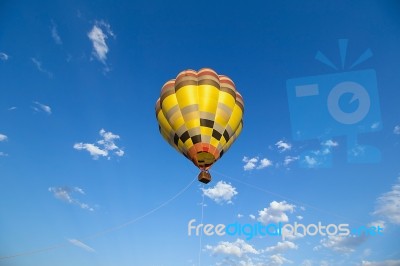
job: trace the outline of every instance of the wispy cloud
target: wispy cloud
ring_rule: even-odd
[[[62,43],[62,41],[60,37],[57,29],[57,25],[56,25],[53,20],[52,23],[50,30],[51,28],[51,35],[56,44],[61,45]]]
[[[380,122],[376,122],[371,125],[371,129],[378,129],[380,126]]]
[[[327,248],[331,249],[335,251],[343,253],[347,253],[354,252],[356,248],[363,244],[368,238],[368,236],[364,234],[363,234],[359,236],[352,235],[348,236],[328,236],[328,238],[321,240],[322,245]]]
[[[253,246],[249,244],[245,241],[241,239],[237,239],[237,240],[233,242],[223,241],[219,242],[216,246],[206,245],[206,250],[210,250],[212,254],[220,254],[234,256],[239,258],[246,254],[259,254],[259,250],[258,252]]]
[[[98,140],[95,144],[89,143],[75,143],[73,148],[77,150],[85,150],[89,152],[93,159],[97,160],[100,156],[103,157],[107,157],[107,159],[111,159],[110,153],[113,152],[112,154],[117,155],[115,156],[121,157],[124,155],[124,151],[118,147],[115,143],[116,140],[120,139],[120,136],[112,133],[113,132],[107,132],[102,128],[99,133],[102,139]]]
[[[0,142],[8,140],[8,137],[5,135],[0,133]]]
[[[329,148],[336,147],[339,145],[338,142],[336,142],[332,140],[328,140],[326,141],[321,143],[321,145],[322,145]]]
[[[400,125],[396,125],[393,130],[393,133],[397,135],[400,135]]]
[[[2,61],[6,61],[10,58],[9,57],[6,53],[2,52],[0,52],[0,60]]]
[[[231,204],[232,202],[233,197],[238,194],[235,187],[234,187],[230,184],[223,181],[219,181],[215,186],[207,189],[202,189],[203,194],[214,201],[220,204],[226,203]]]
[[[106,42],[106,39],[111,36],[111,37],[115,37],[114,33],[113,33],[109,24],[103,21],[97,21],[91,30],[88,34],[88,37],[92,43],[93,47],[93,55],[101,62],[105,65],[106,65],[107,55],[109,51],[109,48]]]
[[[269,205],[269,206],[258,212],[259,216],[257,220],[265,224],[272,222],[278,223],[279,222],[288,222],[289,220],[288,216],[287,216],[286,212],[288,212],[292,213],[294,210],[296,206],[288,203],[285,201],[280,202],[274,201],[272,201]]]
[[[284,241],[282,242],[278,242],[275,246],[267,247],[266,250],[268,252],[272,252],[281,253],[288,250],[293,249],[298,249],[298,245],[290,241]]]
[[[366,147],[361,145],[356,145],[356,146],[349,150],[348,153],[351,154],[351,155],[356,157],[361,156],[365,154],[365,151]]]
[[[8,137],[5,135],[0,133],[0,142],[4,142],[8,140]],[[8,155],[7,153],[0,151],[0,157],[7,157]]]
[[[339,143],[332,140],[327,140],[323,142],[321,142],[321,147],[319,150],[315,150],[311,151],[308,155],[306,155],[302,158],[302,162],[305,167],[309,168],[313,168],[320,167],[327,164],[328,155],[332,153],[333,148],[339,147]]]
[[[34,101],[36,102],[32,102],[36,105],[32,107],[36,112],[40,112],[42,111],[50,115],[51,113],[52,115],[52,111],[50,106],[43,104],[37,101]]]
[[[287,166],[296,161],[299,160],[299,156],[286,156],[284,160],[284,166]]]
[[[268,264],[266,265],[271,266],[279,266],[293,263],[293,261],[289,260],[286,258],[281,254],[274,254],[269,257],[270,260]]]
[[[38,70],[39,71],[45,74],[50,78],[54,77],[53,76],[53,74],[42,66],[42,62],[35,58],[31,58],[32,63],[35,65]]]
[[[374,213],[372,214],[382,217],[386,219],[390,222],[394,224],[400,225],[400,207],[399,209],[400,203],[400,177],[397,179],[397,183],[393,185],[391,191],[387,192],[382,195],[377,199],[377,202]]]
[[[17,109],[17,107],[15,106],[13,106],[7,109],[9,111],[13,111]]]
[[[368,238],[365,234],[363,234],[359,236],[352,235],[346,236],[340,236],[336,235],[332,236],[328,236],[327,238],[323,238],[320,242],[321,245],[314,247],[314,250],[317,251],[321,249],[322,248],[327,248],[336,252],[341,253],[351,253],[355,251],[357,247],[364,243]]]
[[[332,140],[328,140],[321,143],[321,149],[313,152],[317,155],[327,155],[331,153],[333,148],[338,147],[339,145],[339,143]]]
[[[400,266],[400,260],[385,260],[383,261],[362,261],[361,266]]]
[[[80,241],[76,239],[68,239],[69,242],[75,246],[76,246],[86,251],[91,252],[95,252],[95,250],[89,246]]]
[[[290,150],[291,150],[292,146],[291,144],[282,140],[281,140],[274,144],[276,145],[280,152],[284,152]]]
[[[242,160],[245,164],[243,167],[244,170],[247,171],[255,169],[261,170],[260,169],[266,168],[273,165],[272,161],[266,158],[264,158],[260,160],[259,157],[255,157],[251,158],[244,156]]]
[[[304,260],[301,264],[301,266],[313,266],[313,262],[311,260],[308,259]]]
[[[306,236],[305,235],[301,233],[298,232],[293,234],[288,228],[283,228],[281,234],[284,235],[285,235],[285,241],[294,241],[302,238]]]
[[[304,161],[306,165],[310,168],[313,168],[320,164],[319,163],[316,158],[308,155],[307,154],[304,158]]]
[[[74,197],[74,195],[85,195],[85,193],[82,188],[76,187],[69,187],[65,186],[63,187],[51,187],[47,190],[52,193],[53,193],[54,197],[62,201],[67,203],[76,205],[83,209],[91,211],[94,211],[94,208],[85,203],[81,202],[81,201]]]

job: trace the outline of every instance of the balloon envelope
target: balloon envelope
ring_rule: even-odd
[[[181,72],[176,78],[166,82],[162,88],[160,96],[156,103],[156,115],[159,126],[160,133],[169,144],[194,163],[197,167],[203,171],[207,171],[231,146],[242,131],[244,106],[242,96],[238,93],[232,80],[226,76],[218,75],[213,69],[205,68],[197,72],[193,70],[186,70]]]

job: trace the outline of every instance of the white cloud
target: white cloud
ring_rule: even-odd
[[[256,167],[256,163],[258,162],[258,158],[256,157],[249,159],[249,158],[245,156],[242,161],[246,163],[243,168],[244,168],[245,171],[252,170]]]
[[[299,232],[294,233],[287,228],[282,228],[281,235],[282,235],[286,236],[284,237],[285,241],[292,241],[298,240],[304,237],[305,237],[305,235]]]
[[[284,160],[284,165],[287,166],[293,162],[299,159],[299,157],[297,156],[286,156]]]
[[[105,41],[107,37],[107,35],[103,33],[102,29],[94,25],[92,29],[88,34],[89,39],[92,41],[94,52],[93,50],[93,54],[98,58],[98,60],[104,63],[106,59],[108,51],[108,47]]]
[[[267,158],[263,158],[263,160],[262,158],[258,167],[257,165],[257,169],[262,169],[267,167],[272,166],[272,162],[268,159]]]
[[[17,109],[17,107],[13,106],[7,109],[8,111],[12,111]]]
[[[400,135],[400,125],[396,125],[393,130],[393,133],[399,135]]]
[[[76,239],[68,239],[69,242],[74,245],[89,252],[95,252],[95,250],[89,246],[80,241]]]
[[[8,137],[5,135],[0,133],[0,142],[8,140]]]
[[[31,58],[31,60],[36,67],[39,71],[45,74],[50,78],[54,77],[53,76],[53,74],[49,71],[44,68],[43,69],[42,62],[39,61],[39,60],[35,58]]]
[[[284,212],[293,212],[295,208],[295,205],[289,204],[285,201],[279,202],[274,201],[270,203],[269,207],[263,209],[258,212],[259,216],[257,220],[265,224],[267,224],[271,222],[288,222],[288,217],[286,213]]]
[[[268,264],[266,265],[271,266],[278,266],[286,264],[290,264],[293,263],[293,262],[287,259],[280,254],[274,254],[269,257],[270,260]]]
[[[293,146],[289,143],[285,142],[282,140],[278,141],[275,145],[279,150],[280,152],[284,152],[291,149],[292,147]]]
[[[379,128],[380,124],[380,122],[376,122],[371,125],[371,129],[375,129]]]
[[[285,235],[285,240],[290,241],[294,241],[302,238],[306,236],[305,235],[301,233],[298,232],[294,234],[286,228],[284,228],[283,227],[281,235]]]
[[[309,168],[311,168],[315,167],[319,165],[319,163],[315,157],[312,157],[308,155],[306,155],[304,159],[304,161]]]
[[[106,64],[107,54],[109,51],[108,44],[107,46],[106,40],[109,36],[114,37],[114,33],[111,30],[111,28],[109,24],[104,22],[105,21],[99,21],[101,22],[96,22],[92,29],[88,34],[88,36],[92,43],[93,47],[93,54],[98,60],[104,64]]]
[[[105,20],[99,20],[101,21],[96,21],[96,24],[104,28],[108,35],[114,38],[115,38],[115,34],[114,33],[111,29],[111,28],[110,24],[104,21]]]
[[[72,187],[74,188],[68,187],[49,187],[48,191],[53,193],[54,197],[58,199],[67,203],[76,205],[83,209],[91,211],[94,211],[94,208],[85,203],[83,203],[79,200],[73,197],[73,195],[77,193],[82,195],[86,195],[82,188],[76,187]]]
[[[294,243],[290,241],[284,241],[282,242],[278,242],[277,245],[269,247],[266,248],[266,251],[269,252],[275,252],[280,253],[286,251],[290,249],[298,249],[298,246]]]
[[[83,189],[82,189],[78,187],[74,187],[73,190],[74,191],[80,194],[85,195],[86,194]]]
[[[374,211],[373,214],[387,219],[390,222],[394,224],[400,225],[400,177],[399,177],[396,184],[393,185],[391,191],[387,192],[383,194],[377,199],[377,203]]]
[[[361,156],[365,154],[365,146],[359,145],[356,146],[349,151],[348,152],[354,156],[356,157]]]
[[[304,260],[301,264],[301,266],[312,266],[313,264],[311,260],[308,259]]]
[[[320,266],[330,266],[329,262],[325,260],[321,260],[323,261],[320,261]]]
[[[328,140],[326,141],[321,143],[322,147],[321,150],[314,151],[314,154],[319,155],[327,155],[331,153],[332,152],[332,148],[338,147],[339,145],[339,143],[332,140]]]
[[[270,159],[264,158],[260,160],[259,157],[255,157],[251,158],[244,156],[245,157],[241,160],[246,164],[243,167],[245,171],[254,170],[252,169],[257,169],[259,170],[273,165],[272,162],[273,161],[268,160]]]
[[[239,219],[245,216],[239,213],[237,216],[238,219],[239,217]]]
[[[250,214],[249,217],[250,219],[255,220],[256,218],[256,216],[252,214]]]
[[[254,258],[254,259],[247,257],[242,259],[237,263],[233,262],[228,260],[226,260],[220,264],[217,264],[222,266],[226,265],[230,265],[245,266],[266,266],[266,264],[262,262],[258,262],[263,259]]]
[[[32,102],[37,106],[31,107],[37,112],[38,112],[42,111],[48,114],[52,114],[52,111],[50,106],[42,104],[42,103],[35,101],[36,102]]]
[[[312,152],[307,155],[305,155],[302,159],[301,163],[303,163],[305,167],[310,168],[317,168],[329,163],[327,154],[328,155],[332,153],[332,149],[339,146],[339,143],[332,140],[327,140],[323,142],[321,142],[321,147],[320,149],[311,151]]]
[[[216,202],[221,204],[226,203],[230,204],[231,202],[232,204],[232,198],[236,195],[238,194],[235,187],[234,187],[230,184],[223,181],[219,181],[215,186],[207,189],[202,188],[203,194]]]
[[[2,52],[0,52],[0,60],[3,61],[7,61],[9,58],[10,57],[6,54]]]
[[[73,203],[73,200],[70,194],[74,192],[75,190],[75,189],[67,187],[51,187],[50,186],[49,191],[53,193],[55,197],[59,199],[69,203]]]
[[[239,258],[246,254],[259,254],[259,251],[258,251],[252,246],[243,240],[242,239],[238,239],[234,242],[222,241],[217,244],[216,246],[206,245],[206,249],[210,251],[211,251],[212,254],[221,254],[239,257]]]
[[[87,143],[82,142],[74,144],[73,148],[77,150],[85,150],[89,152],[93,159],[97,160],[101,156],[106,157],[111,160],[110,152],[113,152],[114,155],[121,157],[124,155],[124,151],[115,144],[116,140],[120,139],[120,136],[112,133],[113,132],[107,132],[103,129],[99,130],[99,135],[103,138],[95,143],[97,144]]]
[[[103,145],[105,149],[110,151],[118,149],[118,146],[116,146],[114,141],[120,138],[119,136],[114,134],[111,132],[107,132],[103,129],[101,129],[99,133],[103,138],[102,140],[97,141],[98,144]],[[123,153],[122,154],[123,156]]]
[[[372,250],[369,248],[368,248],[364,249],[364,251],[362,252],[362,256],[363,258],[368,257],[372,254]]]
[[[386,260],[384,261],[362,261],[361,266],[400,266],[400,260]]]
[[[8,137],[5,135],[0,133],[0,142],[3,142],[8,140]],[[8,155],[7,153],[3,152],[0,151],[0,157],[7,157]]]
[[[304,217],[299,215],[295,217],[299,220],[302,220],[303,218]]]
[[[51,33],[51,35],[56,44],[61,45],[62,43],[62,41],[58,33],[57,26],[52,20]]]
[[[333,236],[329,236],[326,238],[324,238],[320,241],[321,245],[314,247],[314,250],[317,251],[324,247],[337,252],[342,253],[349,253],[354,252],[356,248],[367,240],[367,235],[363,234],[359,236],[352,235],[346,236],[339,236],[337,235]]]
[[[320,143],[324,146],[329,147],[335,147],[339,146],[338,142],[332,141],[334,140],[327,140],[327,141]]]
[[[126,153],[122,150],[120,149],[119,149],[114,153],[118,156],[121,157]]]
[[[98,159],[100,155],[101,156],[107,156],[108,154],[109,153],[105,150],[102,150],[102,149],[98,147],[93,144],[87,143],[75,143],[73,147],[78,150],[87,150],[94,159]]]

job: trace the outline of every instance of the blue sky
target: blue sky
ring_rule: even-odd
[[[39,1],[1,1],[0,9],[0,264],[5,266],[28,265],[175,265],[400,265],[399,239],[400,233],[400,106],[398,102],[400,82],[400,5],[395,1],[308,1],[250,1],[246,2],[196,1]],[[198,69],[208,67],[232,78],[245,101],[244,130],[227,154],[210,170],[214,180],[205,186],[194,180],[199,172],[190,162],[171,148],[159,134],[154,112],[154,106],[163,84],[184,69]],[[209,224],[301,223],[348,224],[352,227],[381,225],[385,230],[382,236],[316,236],[298,235],[285,240],[271,236],[248,239],[243,236],[188,236],[188,222],[192,219]],[[343,124],[332,118],[328,111],[330,93],[340,82],[355,82],[368,92],[368,112],[357,123]],[[336,105],[347,115],[356,112],[366,99],[350,92],[342,95]],[[308,102],[293,96],[294,87],[311,83],[319,86],[321,93]],[[352,64],[366,52],[371,56],[352,68]],[[324,60],[315,60],[318,51],[326,57],[336,69]],[[312,136],[302,137],[308,130]]]

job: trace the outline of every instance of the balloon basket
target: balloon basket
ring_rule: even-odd
[[[211,180],[211,174],[210,176],[209,172],[203,171],[201,171],[198,176],[198,181],[199,181],[205,184],[209,183]]]

